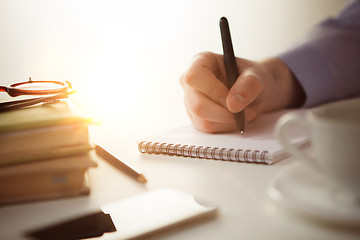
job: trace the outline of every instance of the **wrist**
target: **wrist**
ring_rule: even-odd
[[[264,61],[262,63],[265,68],[269,72],[272,77],[272,81],[269,82],[274,86],[269,87],[273,90],[273,97],[278,100],[276,104],[278,109],[285,108],[291,108],[300,107],[304,103],[306,96],[304,91],[301,85],[296,77],[292,72],[290,68],[281,60],[276,58],[272,58]]]

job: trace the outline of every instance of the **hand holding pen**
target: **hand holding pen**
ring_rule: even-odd
[[[239,76],[235,57],[232,42],[229,25],[227,20],[224,16],[220,20],[220,24],[221,36],[224,54],[223,57],[226,71],[227,81],[227,85],[230,90],[234,84]],[[245,129],[245,115],[244,108],[238,112],[233,112],[235,122],[239,131],[243,134]],[[242,97],[239,95],[240,100],[243,101]]]
[[[290,107],[295,107],[300,105],[304,99],[304,95],[301,87],[285,63],[276,58],[272,58],[262,61],[257,62],[241,58],[235,57],[235,61],[239,75],[229,90],[228,85],[228,80],[223,55],[208,52],[204,52],[196,55],[193,59],[191,66],[182,74],[180,81],[184,91],[185,105],[188,113],[195,127],[202,131],[211,133],[222,132],[239,131],[239,128],[235,121],[234,114],[244,111],[245,115],[245,123],[250,122],[262,113]],[[237,45],[241,44],[241,38],[236,38],[233,34],[233,43],[235,50]],[[213,41],[217,41],[221,44],[220,38]]]

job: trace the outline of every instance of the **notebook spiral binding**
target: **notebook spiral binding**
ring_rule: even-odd
[[[267,163],[268,157],[268,151],[250,150],[227,148],[209,147],[200,146],[165,143],[147,141],[143,141],[138,143],[138,149],[141,153],[156,154],[164,154],[172,156],[173,155],[186,157],[201,158],[217,160],[230,161],[240,162],[259,163]]]

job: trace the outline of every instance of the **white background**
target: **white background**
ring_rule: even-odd
[[[30,76],[35,80],[45,79],[66,80],[71,82],[77,91],[75,97],[105,125],[115,122],[130,131],[134,129],[148,131],[157,125],[170,128],[176,123],[183,124],[190,123],[183,105],[183,92],[179,82],[179,77],[189,64],[193,55],[202,51],[210,51],[222,53],[221,41],[218,21],[223,16],[227,17],[230,24],[235,52],[236,56],[258,60],[275,55],[288,48],[312,26],[323,19],[333,16],[344,4],[344,0],[276,0],[272,1],[260,0],[247,1],[241,0],[182,0],[172,1],[158,0],[116,1],[74,0],[64,1],[18,0],[7,1],[0,0],[0,83],[4,85],[25,80]]]

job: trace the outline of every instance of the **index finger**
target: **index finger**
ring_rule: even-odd
[[[203,53],[196,56],[193,61],[191,66],[184,74],[182,78],[182,85],[188,86],[197,90],[207,96],[215,102],[220,104],[226,108],[226,97],[228,93],[228,89],[223,82],[224,77],[224,68],[221,56],[213,53]]]

